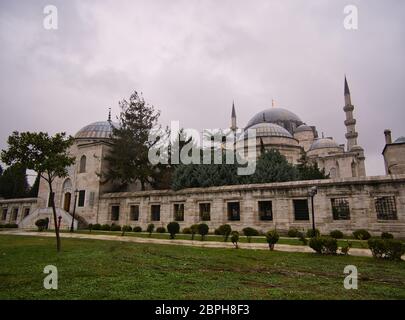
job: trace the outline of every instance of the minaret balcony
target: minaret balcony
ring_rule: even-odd
[[[354,106],[350,104],[350,105],[343,106],[345,107],[343,109],[345,112],[349,112],[354,110]]]
[[[345,134],[346,139],[351,139],[356,138],[358,137],[358,133],[356,132],[349,132]]]
[[[356,123],[356,119],[349,119],[344,121],[345,126],[349,126],[357,124]]]

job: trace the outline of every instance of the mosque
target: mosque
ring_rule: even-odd
[[[330,137],[319,136],[315,126],[304,122],[300,117],[289,110],[273,106],[258,113],[250,119],[236,143],[237,150],[244,152],[249,138],[247,130],[255,130],[257,154],[261,152],[262,144],[267,149],[278,149],[290,163],[297,164],[303,155],[310,161],[314,162],[329,175],[330,179],[322,180],[219,187],[179,190],[153,190],[141,191],[136,188],[126,192],[112,192],[116,186],[103,178],[109,166],[104,157],[110,152],[112,128],[118,124],[112,122],[110,115],[107,121],[100,121],[89,124],[77,132],[70,153],[76,157],[76,163],[68,169],[68,177],[56,179],[54,183],[55,199],[58,214],[61,218],[61,228],[69,228],[72,224],[76,228],[92,223],[140,226],[145,229],[149,222],[161,227],[174,220],[178,221],[182,228],[203,221],[213,229],[227,222],[236,230],[249,226],[264,231],[274,227],[285,231],[292,227],[305,230],[311,227],[311,209],[316,212],[317,227],[323,232],[337,229],[348,233],[360,227],[376,234],[384,230],[405,238],[405,136],[392,141],[390,129],[384,132],[386,143],[383,154],[386,171],[386,176],[366,177],[364,149],[359,145],[349,85],[345,78],[344,88],[346,144],[340,144]],[[33,228],[37,219],[51,216],[49,191],[45,182],[41,181],[37,198],[0,200],[0,223],[16,223],[22,228]],[[318,191],[312,208],[308,202],[308,190],[315,186]],[[237,131],[236,109],[233,104],[231,116],[231,129]]]

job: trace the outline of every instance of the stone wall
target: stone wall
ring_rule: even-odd
[[[100,199],[98,217],[94,222],[123,225],[140,226],[145,229],[149,223],[154,223],[155,227],[166,226],[169,222],[174,220],[174,204],[184,203],[184,221],[180,222],[181,228],[188,227],[195,223],[201,223],[199,203],[211,203],[210,221],[206,221],[212,231],[220,225],[226,223],[230,224],[233,229],[240,230],[248,226],[265,231],[275,228],[281,231],[287,231],[291,226],[304,230],[311,228],[311,203],[307,196],[309,188],[315,185],[319,188],[314,200],[314,206],[316,227],[320,229],[322,233],[328,233],[336,228],[348,234],[361,227],[368,230],[375,235],[379,235],[383,231],[391,232],[398,237],[405,237],[405,175],[392,176],[370,177],[306,181],[253,185],[234,186],[188,189],[176,192],[169,190],[103,194]],[[391,220],[378,219],[376,203],[383,200],[392,199],[390,205],[396,206],[396,220]],[[332,209],[332,199],[342,199],[348,203],[350,220],[334,220]],[[309,220],[301,221],[296,219],[294,209],[294,200],[308,199]],[[272,201],[272,221],[262,221],[259,216],[259,201]],[[229,221],[228,214],[228,202],[239,202],[240,208],[240,221]],[[139,205],[139,221],[131,221],[129,215],[131,205]],[[151,205],[160,205],[160,221],[151,221]],[[112,206],[119,206],[119,219],[115,222],[111,218]]]

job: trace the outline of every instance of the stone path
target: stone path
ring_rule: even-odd
[[[128,236],[104,235],[95,235],[75,233],[61,233],[61,238],[68,238],[89,239],[100,240],[117,241],[139,243],[147,243],[169,245],[180,245],[209,248],[234,248],[233,244],[230,242],[202,241],[196,240],[178,240],[146,238]],[[305,252],[309,253],[314,252],[310,247],[304,246],[280,244],[275,244],[275,251],[294,252]],[[33,236],[48,237],[54,237],[54,234],[49,232],[41,232],[43,233],[24,231],[1,231],[0,234]],[[239,249],[269,250],[267,243],[239,243]],[[371,251],[368,249],[350,248],[350,255],[371,257]],[[401,259],[405,260],[404,255]]]

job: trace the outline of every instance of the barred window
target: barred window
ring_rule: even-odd
[[[200,220],[203,221],[210,221],[210,203],[200,203],[199,206]]]
[[[84,207],[85,201],[85,190],[80,190],[79,193],[78,203],[78,207]]]
[[[227,203],[228,213],[228,220],[231,221],[240,221],[240,203],[238,202],[229,202]]]
[[[160,221],[160,205],[152,205],[151,208],[151,221]]]
[[[131,205],[130,208],[130,220],[133,221],[138,221],[139,219],[139,205]]]
[[[347,199],[343,198],[333,198],[335,199],[331,199],[332,211],[334,221],[335,220],[350,220],[350,212],[349,203]]]
[[[273,220],[272,211],[272,201],[259,201],[259,216],[260,220],[265,221],[269,221]]]
[[[184,221],[184,204],[182,203],[178,204],[174,204],[174,220],[177,221]]]
[[[13,208],[11,220],[14,221],[16,221],[18,216],[19,209],[17,208]]]
[[[377,214],[377,219],[382,220],[397,220],[397,212],[395,198],[394,196],[385,196],[383,197],[379,197],[375,198],[375,207]]]
[[[95,194],[95,192],[90,192],[89,197],[89,206],[92,207],[94,206]]]
[[[117,221],[119,220],[119,216],[120,206],[118,205],[114,205],[112,206],[111,207],[111,220],[113,221]]]
[[[294,201],[293,199],[295,221],[296,220],[302,221],[306,220],[309,220],[308,199],[295,199]]]

